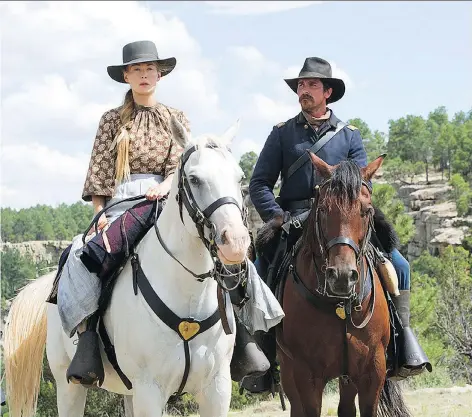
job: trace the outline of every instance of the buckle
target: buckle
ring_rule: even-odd
[[[195,213],[196,222],[199,223],[203,223],[205,219],[205,218],[202,212],[201,212],[198,208]]]
[[[298,218],[294,218],[296,219],[292,220],[292,225],[297,229],[302,228],[302,225],[299,219]]]

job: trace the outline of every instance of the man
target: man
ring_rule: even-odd
[[[341,79],[333,78],[330,64],[326,60],[316,57],[307,57],[298,77],[285,80],[289,87],[298,95],[301,111],[298,115],[273,127],[258,158],[249,186],[250,197],[257,211],[264,222],[272,222],[280,224],[290,216],[297,215],[311,208],[312,189],[321,182],[321,178],[308,160],[307,150],[317,144],[319,148],[315,153],[328,164],[335,165],[344,160],[352,159],[361,167],[367,166],[367,156],[359,130],[353,126],[341,122],[327,105],[340,100],[345,92],[345,84]],[[401,295],[393,299],[403,325],[405,327],[402,339],[403,356],[409,356],[414,359],[404,359],[400,365],[400,376],[404,377],[420,373],[426,367],[430,370],[430,365],[427,358],[409,327],[409,279],[410,271],[408,261],[395,249],[389,256],[399,276]],[[268,265],[273,260],[260,257],[255,264],[261,277],[266,278]],[[279,197],[275,198],[273,190],[280,174],[282,181]],[[295,163],[300,157],[305,158],[305,163]]]

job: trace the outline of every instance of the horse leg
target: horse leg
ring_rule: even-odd
[[[87,389],[83,386],[79,384],[68,383],[64,376],[67,368],[63,368],[55,375],[61,375],[56,380],[57,405],[59,417],[83,417],[86,401]]]
[[[282,385],[291,405],[291,417],[320,417],[322,406],[322,396],[326,381],[320,378],[314,378],[309,368],[302,364],[298,365],[294,363],[291,372],[282,374]]]
[[[338,408],[338,417],[356,417],[355,398],[357,394],[357,389],[355,385],[351,382],[347,384],[343,384],[340,379],[339,384],[340,396],[340,400]]]
[[[358,382],[359,392],[359,399],[360,417],[376,417],[378,412],[378,407],[381,393],[385,380],[385,372],[381,375],[376,371],[359,378],[359,384]]]
[[[134,392],[132,407],[133,409],[134,417],[162,417],[167,401],[158,384],[154,382],[149,382],[137,380],[133,381]]]
[[[56,384],[58,417],[83,417],[86,401],[87,389],[83,386],[79,384],[68,383],[66,377],[66,371],[70,361],[65,348],[63,335],[60,321],[55,307],[50,307],[48,311],[48,325],[46,351],[47,360]]]
[[[211,381],[200,393],[196,395],[196,399],[199,405],[199,413],[201,417],[224,417],[228,415],[230,406],[232,386],[229,365],[226,371],[219,371]]]

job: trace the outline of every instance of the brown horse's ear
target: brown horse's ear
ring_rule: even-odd
[[[310,157],[313,165],[315,168],[325,180],[331,177],[334,167],[328,164],[320,158],[316,156],[313,152],[309,151],[308,152]]]
[[[378,169],[379,169],[383,162],[383,161],[387,154],[383,154],[370,163],[365,167],[361,169],[361,173],[364,180],[369,181],[370,181],[373,176]]]

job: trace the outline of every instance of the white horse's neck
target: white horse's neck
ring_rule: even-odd
[[[143,269],[149,281],[162,300],[178,315],[182,317],[194,316],[197,320],[205,318],[214,313],[216,306],[216,281],[212,278],[207,278],[203,283],[199,281],[168,254],[161,245],[153,228],[146,234],[137,250]],[[213,264],[208,251],[200,239],[190,235],[180,218],[178,205],[175,198],[175,194],[172,190],[165,206],[158,220],[157,225],[162,239],[168,249],[184,266],[197,275],[203,274],[212,270]]]

